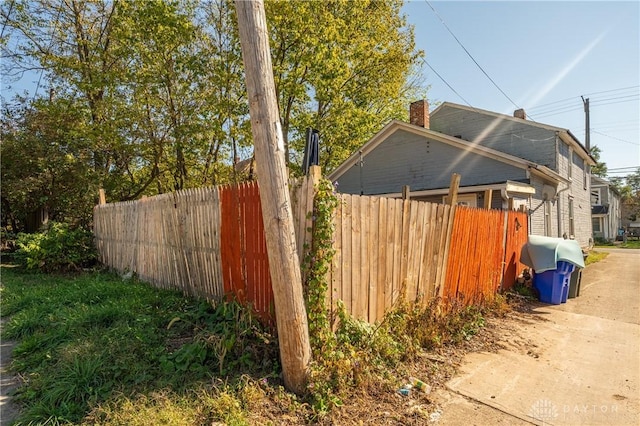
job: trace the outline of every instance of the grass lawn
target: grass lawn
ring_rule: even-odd
[[[617,247],[622,248],[636,249],[640,249],[640,240],[629,240],[625,243],[621,243],[620,245],[617,245]]]
[[[244,408],[248,401],[241,390],[260,380],[278,382],[277,348],[272,337],[236,304],[221,304],[215,309],[205,302],[186,298],[179,292],[158,290],[135,280],[124,281],[117,275],[99,272],[68,276],[56,276],[23,272],[19,269],[2,266],[1,315],[9,318],[1,339],[17,340],[11,369],[22,377],[23,383],[14,398],[21,406],[20,424],[158,424],[210,424],[217,421],[232,424],[247,424]]]
[[[615,243],[603,244],[596,244],[596,248],[609,248],[616,247],[614,248],[636,249],[640,249],[640,240],[627,240],[627,242],[621,242],[614,244]]]

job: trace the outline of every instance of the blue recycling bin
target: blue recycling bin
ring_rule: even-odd
[[[546,271],[539,273],[535,273],[533,280],[533,284],[540,294],[540,301],[544,303],[557,304],[565,303],[567,300],[569,289],[571,275],[575,266],[571,263],[563,261],[558,261],[556,269]]]

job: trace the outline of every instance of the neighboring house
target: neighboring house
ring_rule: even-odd
[[[410,187],[411,198],[441,203],[447,194],[452,173],[460,173],[461,179],[458,200],[463,204],[478,207],[505,209],[526,209],[530,214],[530,232],[539,235],[574,237],[582,246],[588,246],[591,242],[590,167],[596,163],[575,137],[567,130],[533,122],[524,119],[449,103],[442,104],[430,114],[426,100],[412,103],[410,112],[411,124],[393,120],[328,176],[337,183],[339,192],[399,197],[405,185]]]
[[[593,237],[606,240],[615,240],[618,235],[618,231],[622,226],[621,208],[620,197],[615,188],[606,180],[596,176],[591,176],[591,203],[592,219]]]

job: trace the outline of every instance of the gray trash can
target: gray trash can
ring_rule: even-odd
[[[582,268],[575,268],[570,277],[569,287],[568,294],[568,298],[574,298],[579,296],[582,271]]]
[[[579,296],[580,292],[581,279],[583,268],[575,268],[571,274],[570,279],[568,293],[568,298],[574,298]],[[585,262],[588,254],[583,252],[583,258]]]

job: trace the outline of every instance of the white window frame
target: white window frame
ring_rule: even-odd
[[[601,195],[602,195],[600,187],[594,188],[592,187],[590,192],[591,196],[591,205],[602,205],[601,200],[602,202],[602,198]],[[594,195],[596,199],[594,203]]]
[[[569,230],[570,238],[574,238],[575,236],[575,229],[574,208],[574,201],[573,196],[569,196],[568,201],[568,210]]]
[[[571,182],[573,174],[573,172],[572,174],[573,166],[573,157],[574,153],[572,148],[569,147],[569,154],[568,158],[569,162],[568,167],[568,178]]]
[[[583,160],[583,189],[587,190],[588,189],[589,177],[588,179],[589,172],[588,168],[591,167],[587,164],[586,160]]]

